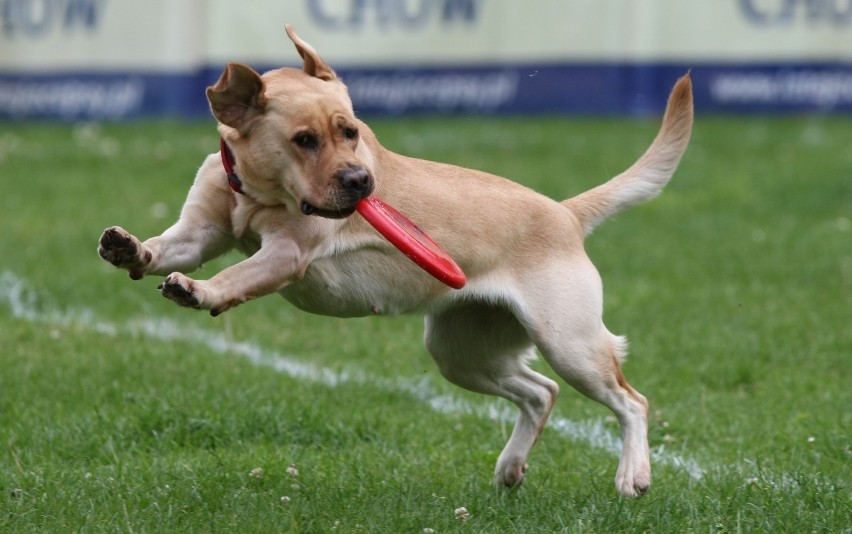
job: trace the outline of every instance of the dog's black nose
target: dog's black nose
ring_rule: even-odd
[[[352,189],[360,192],[369,186],[369,174],[365,168],[361,167],[346,168],[338,172],[337,178],[342,186],[347,189]]]

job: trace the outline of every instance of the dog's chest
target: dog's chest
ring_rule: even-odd
[[[320,258],[311,263],[303,279],[284,288],[279,292],[291,303],[302,310],[318,314],[341,317],[355,317],[371,315],[396,315],[424,310],[439,295],[444,292],[441,285],[395,250],[396,249],[362,249],[340,253]]]

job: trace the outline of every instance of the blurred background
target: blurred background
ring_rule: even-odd
[[[0,0],[0,119],[48,118],[79,121],[159,116],[200,117],[208,113],[202,89],[216,80],[226,61],[241,61],[261,70],[297,64],[297,57],[283,30],[288,22],[335,68],[349,86],[357,112],[373,114],[440,113],[499,113],[646,114],[660,112],[673,79],[692,70],[698,112],[852,112],[852,2],[845,0],[604,0],[539,0],[530,3],[507,0],[256,0],[237,2],[223,0]]]

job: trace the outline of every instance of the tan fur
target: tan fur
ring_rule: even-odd
[[[137,279],[150,275],[166,276],[160,292],[180,305],[209,310],[214,316],[250,299],[278,292],[297,307],[315,313],[344,317],[377,314],[425,313],[425,344],[445,378],[470,390],[501,396],[519,405],[517,424],[496,465],[495,484],[513,486],[524,479],[527,457],[545,425],[558,395],[558,385],[526,365],[531,350],[536,347],[559,375],[578,390],[613,409],[621,423],[624,447],[615,482],[620,493],[639,496],[649,488],[651,478],[647,439],[647,401],[626,382],[618,363],[627,348],[624,339],[610,334],[602,324],[602,281],[583,250],[584,235],[608,216],[659,193],[673,173],[687,145],[692,123],[691,85],[688,75],[679,80],[671,95],[660,132],[648,151],[629,169],[605,184],[560,204],[518,184],[487,173],[401,156],[382,147],[368,126],[355,117],[345,86],[317,53],[288,27],[287,32],[304,62],[304,70],[280,69],[259,75],[244,65],[228,64],[220,80],[206,92],[221,135],[233,151],[245,195],[231,192],[218,154],[209,155],[200,168],[178,221],[161,235],[142,242],[119,226],[106,229],[99,242],[99,254]],[[424,273],[351,211],[359,198],[374,193],[413,219],[457,260],[470,280],[463,290],[452,290]],[[249,257],[204,281],[186,276],[204,262],[236,247]]]

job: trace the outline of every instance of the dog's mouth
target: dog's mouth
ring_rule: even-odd
[[[348,217],[354,213],[357,203],[372,193],[374,189],[374,183],[369,173],[362,167],[348,168],[338,173],[337,178],[342,187],[336,188],[326,195],[325,201],[322,206],[315,204],[303,199],[299,206],[302,213],[307,216],[313,215],[331,219],[340,219]]]
[[[300,204],[300,208],[303,214],[308,216],[313,215],[331,219],[340,219],[345,218],[353,214],[355,210],[354,206],[345,208],[329,209],[321,209],[305,201]]]

